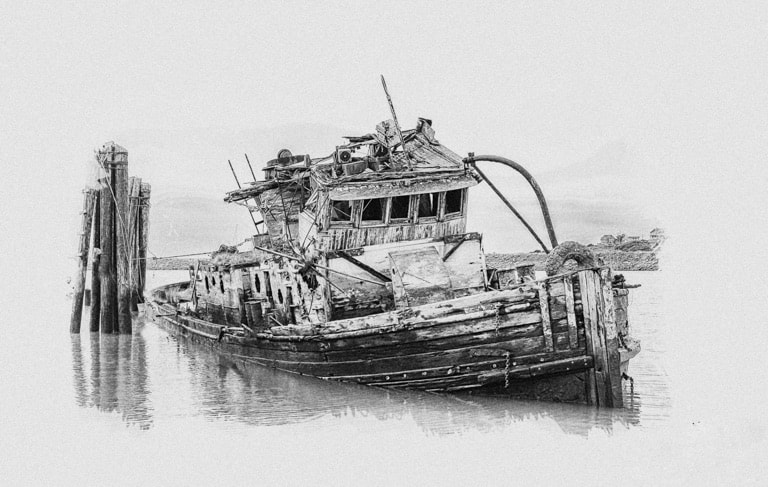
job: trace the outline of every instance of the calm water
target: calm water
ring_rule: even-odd
[[[643,352],[629,365],[635,388],[624,385],[625,409],[599,410],[587,406],[515,401],[503,398],[391,391],[319,380],[256,367],[241,370],[207,349],[178,342],[152,324],[136,323],[133,336],[68,335],[69,301],[53,302],[50,307],[28,307],[15,313],[14,325],[28,326],[33,333],[5,335],[14,345],[4,348],[3,362],[10,365],[0,377],[5,393],[0,402],[3,440],[0,444],[0,478],[14,480],[2,485],[362,485],[499,484],[520,476],[546,482],[589,483],[590,473],[601,472],[601,478],[621,481],[628,475],[643,479],[649,475],[644,465],[667,461],[663,450],[654,446],[668,441],[670,428],[687,428],[672,420],[671,386],[663,364],[668,354],[663,338],[664,323],[659,312],[661,273],[626,273],[629,282],[643,285],[632,293],[630,312],[635,335],[642,340]],[[187,272],[151,272],[152,285],[185,279]],[[589,473],[576,480],[573,471]]]
[[[71,337],[72,398],[79,406],[106,412],[119,412],[126,425],[147,430],[165,422],[197,417],[210,421],[238,423],[252,427],[273,427],[289,424],[303,424],[310,428],[318,419],[361,416],[396,423],[408,418],[427,434],[448,434],[470,430],[504,428],[508,423],[534,417],[549,418],[568,434],[587,435],[591,429],[643,428],[661,424],[669,417],[670,401],[666,375],[660,361],[665,349],[656,334],[661,324],[656,309],[659,296],[654,284],[657,275],[652,273],[628,273],[628,281],[644,285],[633,292],[630,310],[634,333],[642,340],[643,352],[631,363],[630,374],[635,378],[634,387],[624,383],[625,408],[616,412],[570,405],[514,401],[502,398],[379,390],[368,387],[317,380],[256,366],[243,369],[206,348],[178,341],[151,323],[138,323],[132,337],[85,334]],[[187,272],[157,271],[151,274],[152,284],[185,279]]]

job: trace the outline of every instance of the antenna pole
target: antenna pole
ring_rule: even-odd
[[[231,162],[231,160],[228,160],[229,165],[233,175],[238,187],[238,189],[242,189],[238,179]],[[257,232],[259,231],[257,222],[256,221],[250,209],[248,209],[250,217],[252,221]],[[250,162],[249,165],[250,167]],[[255,181],[255,176],[254,179]]]
[[[392,114],[396,129],[398,133],[401,143],[404,153],[405,151],[408,169],[412,170],[411,160],[410,155],[405,146],[404,140],[400,126],[398,122],[393,103],[391,98],[383,75],[381,75],[381,79],[384,91],[387,98],[390,109]]]
[[[249,168],[253,178],[253,181],[256,182],[256,178],[247,154],[244,154]]]
[[[228,161],[230,168],[235,180],[239,190],[240,188],[241,190],[241,186],[238,179],[231,162],[231,160],[228,160]]]

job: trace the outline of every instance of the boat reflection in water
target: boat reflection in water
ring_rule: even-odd
[[[106,412],[119,412],[126,424],[146,430],[164,419],[200,416],[214,420],[236,421],[255,426],[270,426],[301,423],[329,417],[372,417],[382,421],[410,419],[427,434],[441,435],[471,431],[491,431],[505,427],[512,423],[530,420],[552,420],[567,434],[586,435],[595,427],[611,433],[615,426],[630,427],[640,423],[640,402],[625,384],[624,408],[615,410],[576,405],[512,400],[508,398],[455,394],[433,394],[421,392],[389,390],[300,376],[257,366],[235,363],[207,349],[175,339],[155,327],[137,323],[132,336],[90,334],[72,337],[72,362],[76,402],[79,406],[93,408]]]

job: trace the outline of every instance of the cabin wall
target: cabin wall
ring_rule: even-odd
[[[238,271],[233,277],[233,272],[225,268],[217,266],[204,266],[199,270],[195,285],[198,301],[198,312],[207,319],[213,322],[236,326],[242,322],[243,312],[241,308],[243,301],[243,291],[242,277]]]
[[[319,234],[318,241],[321,249],[329,251],[345,249],[427,238],[437,238],[466,233],[466,217],[455,219],[443,222],[420,224],[407,223],[403,224],[391,224],[387,226],[352,228],[331,228]]]
[[[342,188],[334,188],[332,192],[320,191],[317,196],[317,207],[318,245],[321,250],[329,251],[427,238],[438,238],[466,233],[467,199],[467,187],[457,189],[461,195],[460,211],[446,214],[446,189],[452,189],[449,185],[439,184],[433,188],[439,197],[436,215],[418,217],[420,199],[427,197],[428,193],[419,193],[417,186],[404,186],[400,188],[401,196],[409,196],[409,208],[407,217],[402,220],[394,220],[391,214],[393,202],[393,195],[370,191],[365,197],[385,199],[386,203],[382,222],[363,222],[361,216],[364,199],[339,199],[338,193]],[[347,222],[331,221],[331,217],[333,201],[347,201],[350,206],[351,218]],[[353,193],[357,198],[361,194]]]
[[[299,268],[294,262],[286,263],[270,260],[262,266],[248,268],[252,298],[261,303],[262,315],[267,327],[280,324],[317,323],[325,321],[328,314],[325,296],[326,290],[320,278],[316,287],[312,289],[306,279],[297,272]]]
[[[303,207],[306,194],[298,184],[290,184],[278,188],[265,190],[256,199],[262,214],[273,244],[281,245],[287,235],[294,239],[299,235],[299,220],[298,216]]]

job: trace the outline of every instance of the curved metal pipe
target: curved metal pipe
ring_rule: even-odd
[[[490,155],[483,155],[475,156],[474,153],[469,153],[468,157],[464,159],[465,163],[475,166],[476,161],[484,161],[500,163],[509,167],[520,173],[528,182],[532,188],[539,202],[542,212],[550,241],[553,248],[558,245],[557,240],[551,218],[545,198],[538,184],[530,173],[523,167],[519,164],[513,161],[503,157]],[[532,232],[537,240],[539,239],[534,232]],[[489,180],[483,176],[487,182]]]

